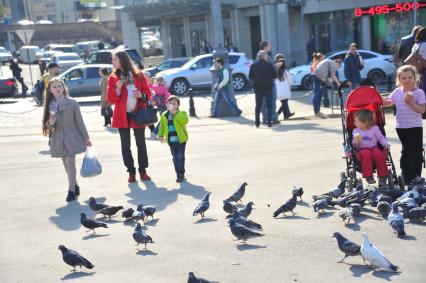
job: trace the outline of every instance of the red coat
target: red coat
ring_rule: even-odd
[[[116,88],[116,84],[121,78],[114,73],[112,73],[108,78],[108,88],[107,92],[108,98],[108,102],[115,105],[113,116],[112,128],[129,128],[127,117],[126,107],[128,94],[127,89],[124,84],[121,89],[120,96],[117,95]],[[147,95],[147,101],[150,101],[151,97],[151,90],[149,87],[147,80],[144,75],[140,72],[139,76],[134,74],[134,82],[136,89]],[[130,128],[144,128],[145,126],[136,124],[132,118],[131,120]],[[137,105],[135,108],[134,113],[138,108],[140,104],[145,109],[146,107],[145,103],[141,99],[137,99]]]

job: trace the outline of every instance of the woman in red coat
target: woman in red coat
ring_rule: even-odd
[[[136,181],[136,171],[132,154],[131,149],[130,129],[133,129],[134,134],[138,151],[138,159],[140,179],[143,181],[148,181],[152,179],[147,175],[146,169],[148,166],[148,159],[145,138],[145,126],[136,124],[132,116],[135,111],[140,107],[147,108],[142,97],[146,96],[146,101],[150,101],[151,97],[151,91],[145,77],[139,70],[132,66],[130,59],[125,51],[116,51],[112,57],[113,71],[108,79],[108,99],[109,103],[115,104],[112,127],[118,128],[121,141],[121,147],[123,160],[129,174],[128,182],[132,183]]]

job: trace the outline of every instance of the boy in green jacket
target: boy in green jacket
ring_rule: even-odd
[[[167,102],[167,111],[162,114],[160,120],[160,126],[158,136],[162,143],[167,142],[170,148],[173,157],[173,161],[177,177],[176,182],[179,183],[184,181],[185,177],[185,150],[188,137],[186,126],[188,122],[188,116],[186,112],[179,110],[180,102],[179,98],[173,95],[168,97]]]

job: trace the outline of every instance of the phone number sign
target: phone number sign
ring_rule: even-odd
[[[391,13],[392,12],[396,12],[401,13],[408,12],[420,9],[426,8],[426,3],[420,2],[406,2],[402,3],[387,5],[379,5],[363,9],[364,8],[355,8],[354,12],[356,17],[360,17],[364,15],[371,15],[371,16]]]

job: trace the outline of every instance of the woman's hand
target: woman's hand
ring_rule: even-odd
[[[49,120],[48,119],[49,124],[53,126],[56,122],[57,121],[56,114],[52,114],[54,115],[50,115]]]
[[[92,145],[91,141],[89,140],[88,139],[85,143],[86,147],[91,147]]]
[[[135,90],[134,93],[137,98],[142,98],[142,94],[139,90]]]
[[[117,89],[121,89],[123,85],[123,82],[120,80],[118,80],[116,84]]]

